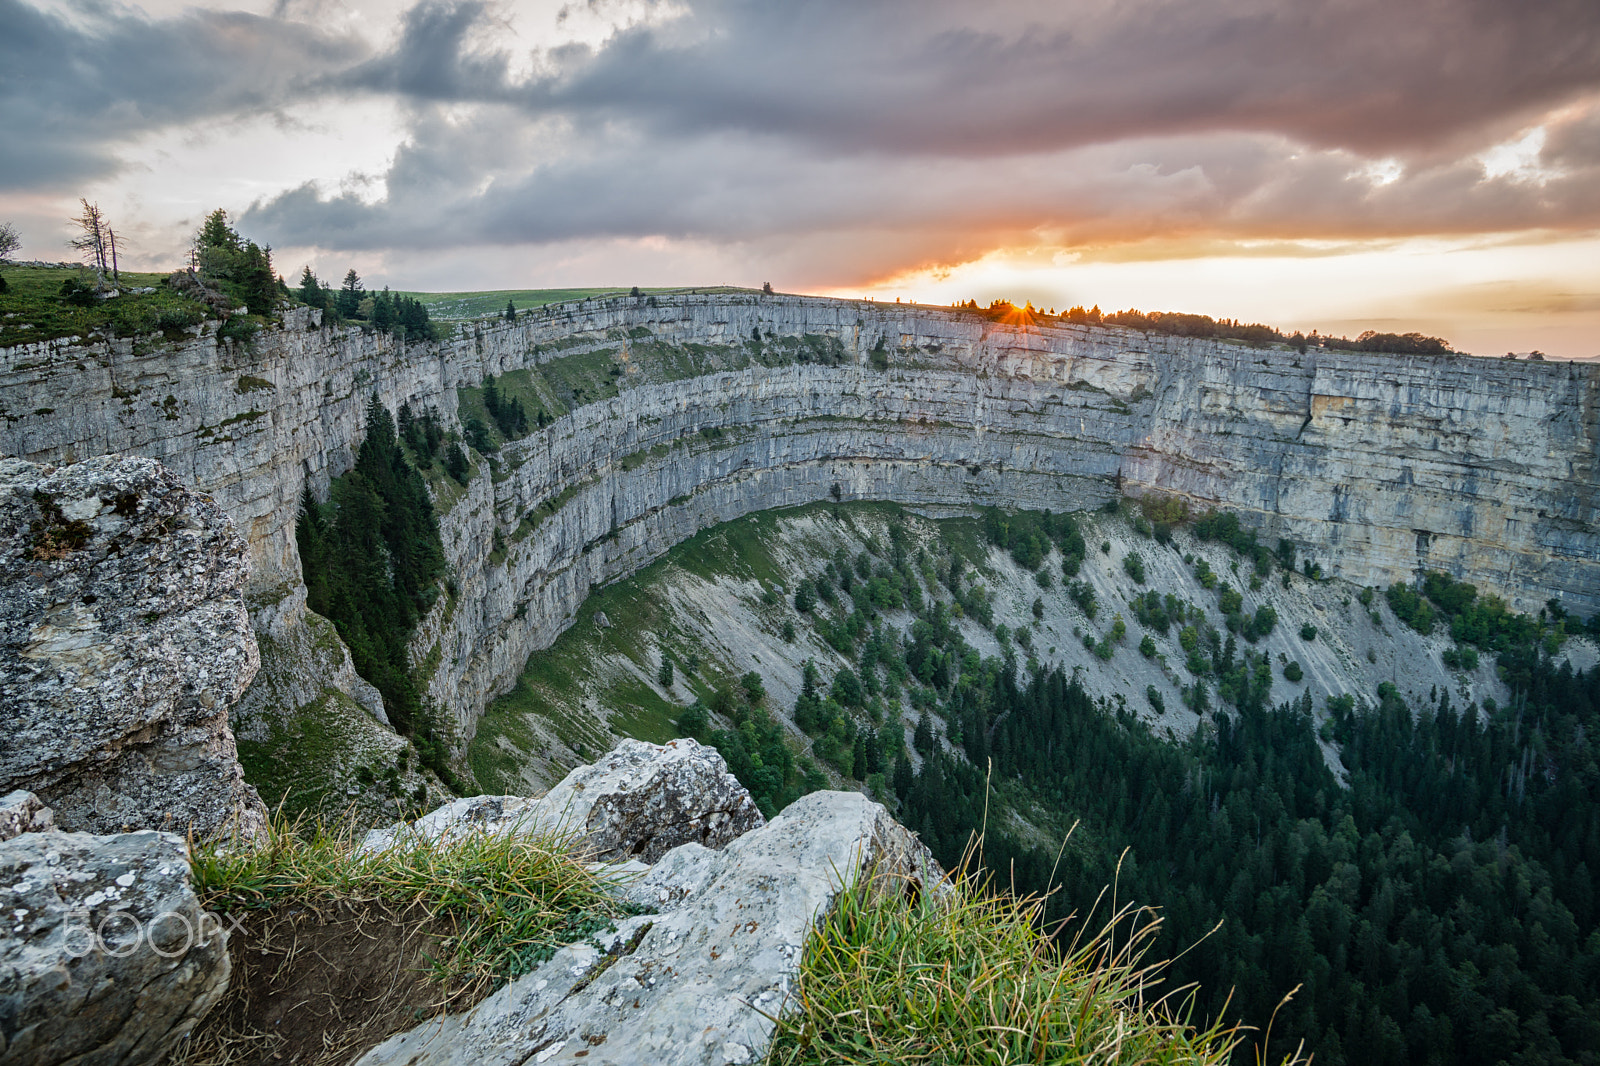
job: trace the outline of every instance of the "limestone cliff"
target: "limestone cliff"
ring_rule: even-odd
[[[298,493],[348,469],[367,395],[457,414],[458,391],[494,374],[586,361],[610,368],[599,398],[575,392],[556,422],[502,449],[496,475],[476,477],[440,520],[460,595],[421,627],[416,658],[435,662],[429,689],[469,733],[486,700],[509,684],[526,657],[560,632],[591,587],[633,570],[694,530],[748,511],[827,498],[890,498],[936,508],[988,503],[1061,509],[1095,504],[1113,493],[1167,492],[1244,512],[1268,536],[1289,536],[1330,575],[1381,585],[1439,567],[1530,610],[1557,596],[1582,616],[1600,609],[1596,455],[1600,371],[1588,365],[1267,349],[1097,327],[999,325],[976,315],[905,305],[727,294],[589,301],[546,309],[513,322],[461,327],[437,344],[408,346],[376,334],[319,328],[313,312],[297,310],[247,348],[203,334],[175,344],[127,340],[45,344],[0,351],[0,452],[44,462],[122,450],[160,457],[220,502],[249,537],[257,599],[278,604],[272,625],[294,625],[299,567],[291,534]],[[281,673],[269,660],[261,685]]]

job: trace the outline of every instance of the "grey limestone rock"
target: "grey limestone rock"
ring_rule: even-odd
[[[6,841],[24,833],[45,831],[54,828],[53,812],[32,793],[18,789],[0,798],[0,842]]]
[[[111,832],[140,827],[216,833],[235,825],[250,833],[265,823],[261,801],[243,779],[227,715],[260,665],[241,592],[247,575],[244,544],[217,503],[185,487],[159,462],[138,457],[103,456],[58,468],[0,459],[0,702],[8,711],[7,729],[0,739],[0,789],[29,789],[52,808],[64,829]]]
[[[564,829],[578,837],[578,846],[597,861],[636,859],[651,864],[678,845],[690,842],[715,850],[765,822],[748,792],[731,775],[718,751],[687,738],[656,746],[627,738],[594,764],[577,767],[543,797],[481,796],[455,801],[411,823],[369,832],[362,847],[378,850],[412,834],[445,839],[473,832],[533,832]]]
[[[636,900],[657,906],[659,913],[630,917],[599,942],[571,945],[534,971],[512,982],[466,1014],[437,1018],[387,1041],[359,1060],[359,1066],[544,1066],[553,1063],[623,1066],[717,1066],[760,1061],[770,1039],[772,1022],[793,990],[805,939],[842,890],[869,871],[916,880],[935,891],[943,876],[923,846],[879,805],[856,793],[819,791],[799,799],[769,824],[743,835],[719,852],[688,842],[665,854],[649,873],[626,889]]]
[[[5,927],[0,932],[0,1061],[10,1066],[136,1066],[157,1062],[204,1017],[226,989],[230,968],[222,920],[203,912],[189,882],[188,852],[183,840],[174,834],[150,831],[108,836],[47,831],[23,833],[0,844],[0,895],[4,895]]]

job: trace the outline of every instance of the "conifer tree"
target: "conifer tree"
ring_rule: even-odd
[[[354,319],[359,317],[360,305],[364,296],[364,289],[355,268],[349,268],[337,297],[336,309],[341,318]]]

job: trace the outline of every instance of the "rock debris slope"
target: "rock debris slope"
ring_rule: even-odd
[[[0,459],[0,702],[8,713],[0,741],[0,789],[28,789],[50,806],[63,829],[102,832],[151,827],[214,834],[235,824],[250,833],[265,823],[261,802],[242,776],[227,713],[256,673],[259,660],[241,592],[246,579],[245,548],[222,509],[151,459],[105,456],[58,468]]]

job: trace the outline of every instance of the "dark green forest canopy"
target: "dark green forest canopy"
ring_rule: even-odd
[[[425,703],[407,657],[407,643],[417,623],[437,597],[445,560],[433,504],[425,483],[403,449],[394,419],[374,394],[367,407],[366,430],[353,470],[332,481],[329,502],[321,505],[307,489],[303,495],[296,533],[310,609],[332,620],[349,649],[357,672],[381,691],[388,716],[399,732],[413,740],[426,763],[448,783],[454,780],[445,765],[445,747],[438,733],[437,716]],[[432,415],[414,418],[402,407],[407,440],[430,465],[443,439]]]

